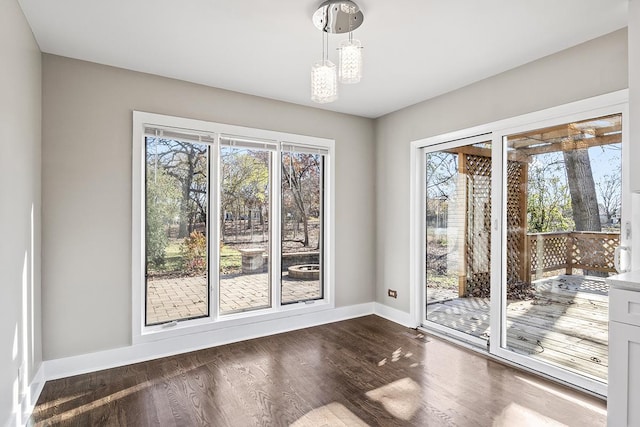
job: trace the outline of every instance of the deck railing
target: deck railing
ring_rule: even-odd
[[[540,278],[544,272],[565,269],[566,274],[571,275],[574,269],[580,269],[592,271],[614,272],[614,252],[620,241],[619,233],[579,231],[561,232],[527,234],[524,259],[530,261],[525,263],[525,274],[529,282],[533,279]]]

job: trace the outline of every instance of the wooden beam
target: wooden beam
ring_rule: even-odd
[[[519,201],[520,227],[518,239],[518,244],[520,256],[519,277],[521,281],[530,282],[530,263],[528,250],[527,225],[528,184],[528,163],[522,163],[519,165],[520,169],[520,179],[518,191],[519,191]]]
[[[622,135],[620,134],[614,134],[605,136],[591,138],[587,138],[573,141],[560,142],[528,148],[523,148],[516,150],[528,156],[540,154],[555,152],[570,151],[575,149],[586,148],[621,143]]]
[[[491,157],[491,148],[485,148],[477,147],[466,145],[468,146],[462,146],[444,150],[441,151],[446,152],[457,154],[473,155],[483,157]]]
[[[456,154],[473,155],[475,156],[491,158],[492,149],[470,146],[462,146],[444,150],[441,151]],[[516,150],[511,150],[507,152],[507,156],[508,160],[516,161],[523,163],[530,163],[529,157],[525,154]]]
[[[577,135],[581,133],[581,131],[575,127],[570,126],[573,124],[564,124],[555,126],[547,128],[534,130],[508,136],[508,139],[518,145],[518,140],[534,140],[540,143],[550,140],[569,137],[573,135]],[[602,136],[614,132],[621,132],[622,126],[620,121],[615,121],[612,126],[602,127],[595,128],[595,136]],[[513,146],[517,148],[516,144]]]
[[[461,245],[462,249],[460,252],[460,268],[458,274],[458,296],[462,297],[466,296],[467,290],[467,266],[468,240],[467,236],[468,230],[468,222],[467,217],[469,210],[467,193],[468,191],[468,178],[465,177],[463,184],[458,184],[463,186],[460,190],[464,192],[463,197],[457,202],[464,201],[464,224],[461,237],[463,244]],[[466,154],[462,154],[458,156],[458,172],[460,176],[466,176],[468,173],[466,162]],[[462,148],[468,148],[466,147],[459,147]]]
[[[598,128],[595,129],[595,135],[598,136],[606,136],[607,134],[616,133],[621,133],[622,131],[622,127],[621,122],[613,126]]]
[[[527,138],[516,140],[509,139],[509,148],[516,149],[528,148],[532,146],[542,146],[554,143],[561,142],[562,139],[572,138],[575,140],[583,140],[590,139],[585,137],[579,138],[580,133],[574,133],[576,134],[566,135],[562,137],[554,138]],[[597,130],[593,136],[594,137],[610,136],[613,134],[621,134],[619,127],[609,127],[607,128],[602,128]]]
[[[572,275],[573,269],[574,268],[573,261],[573,248],[575,241],[574,237],[570,234],[567,238],[565,249],[566,264],[565,273],[568,275]]]

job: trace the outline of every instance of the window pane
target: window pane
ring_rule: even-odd
[[[324,156],[320,154],[311,154],[292,151],[282,152],[282,183],[281,227],[282,257],[281,262],[282,278],[281,282],[282,304],[323,298],[323,187],[324,179],[323,174]]]
[[[603,382],[607,381],[608,351],[608,286],[604,279],[614,273],[614,250],[620,243],[621,190],[622,172],[621,168],[622,116],[618,114],[528,131],[505,137],[509,172],[507,186],[507,260],[505,281],[507,301],[505,318],[507,329],[505,348]],[[518,176],[511,172],[518,168]]]
[[[490,330],[490,304],[491,214],[491,142],[462,146],[442,151],[427,152],[425,161],[426,183],[426,316],[427,320],[483,340],[489,339]]]
[[[234,146],[222,146],[220,150],[221,185],[219,279],[220,298],[219,305],[221,314],[225,314],[270,307],[271,303],[271,291],[269,271],[270,237],[269,225],[270,215],[270,177],[271,151],[245,148]]]
[[[208,256],[208,171],[209,153],[207,145],[160,138],[146,137],[146,198],[145,221],[146,275],[146,326],[178,320],[192,319],[209,315],[208,293],[209,285],[207,274]]]

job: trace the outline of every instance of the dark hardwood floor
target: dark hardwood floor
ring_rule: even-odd
[[[143,363],[47,382],[35,409],[29,425],[120,426],[289,426],[349,426],[360,425],[383,426],[602,426],[606,424],[606,406],[603,401],[503,365],[475,353],[374,316],[360,318],[218,347]]]

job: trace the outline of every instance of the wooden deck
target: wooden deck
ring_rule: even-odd
[[[579,276],[558,276],[536,281],[536,299],[525,301],[509,301],[507,307],[507,346],[512,350],[593,378],[606,382],[608,362],[608,287],[602,278]],[[442,302],[430,303],[427,307],[427,319],[434,322],[474,336],[487,339],[490,333],[489,320],[489,300],[485,298],[456,298]]]

